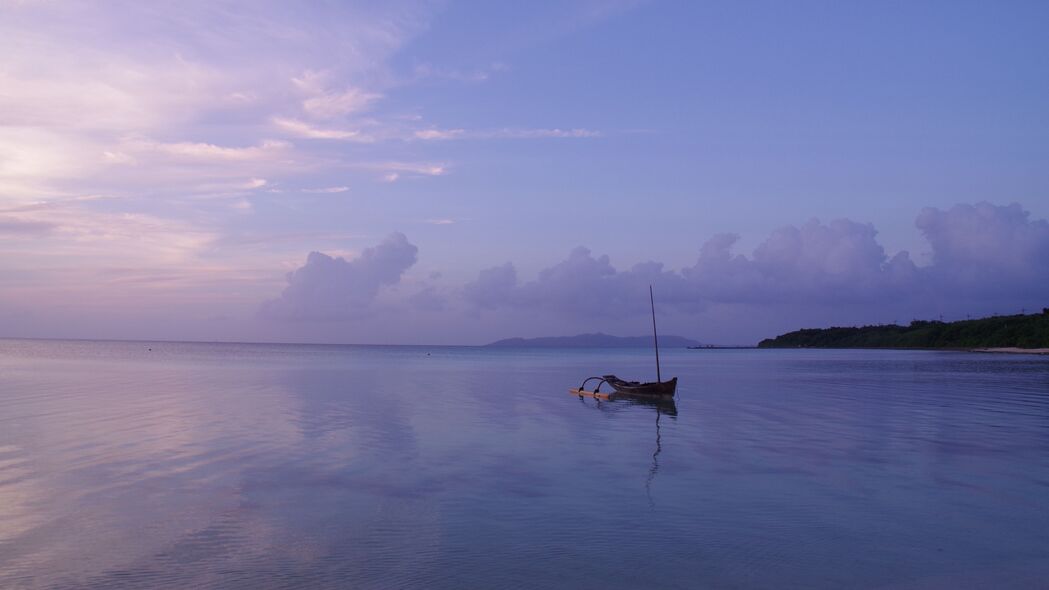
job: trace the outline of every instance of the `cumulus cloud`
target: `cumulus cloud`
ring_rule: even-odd
[[[429,286],[412,295],[408,300],[412,307],[420,311],[436,312],[445,311],[448,305],[447,298],[443,295],[433,286]]]
[[[681,270],[690,287],[688,294],[694,297],[721,302],[757,302],[822,301],[849,302],[874,301],[906,286],[916,270],[907,252],[902,252],[890,259],[876,239],[876,232],[873,226],[843,219],[824,224],[814,219],[799,227],[789,226],[778,229],[756,248],[751,258],[730,253],[738,237],[731,234],[717,235],[705,244],[695,265]]]
[[[946,211],[933,208],[924,209],[915,222],[932,247],[933,264],[928,270],[930,279],[947,288],[984,294],[1013,292],[1020,289],[1028,290],[1032,294],[1049,295],[1049,223],[1045,220],[1029,220],[1029,213],[1016,203],[1006,206],[997,206],[984,202],[975,205],[959,204]]]
[[[465,300],[480,308],[491,309],[514,303],[514,297],[517,287],[517,274],[514,265],[508,262],[503,265],[479,271],[477,280],[465,285],[463,292]]]
[[[477,309],[539,310],[577,317],[612,317],[646,311],[647,285],[654,285],[664,305],[681,313],[698,313],[710,305],[791,306],[796,308],[827,309],[843,305],[875,308],[887,305],[921,308],[929,296],[961,306],[995,296],[994,302],[1004,308],[1019,307],[1023,298],[1049,297],[1049,222],[1033,219],[1018,205],[1000,206],[984,203],[958,206],[948,210],[924,209],[915,223],[932,245],[934,262],[925,268],[915,265],[906,251],[889,256],[877,241],[874,226],[845,219],[823,223],[814,219],[800,226],[786,226],[776,230],[748,256],[732,253],[739,236],[719,233],[704,244],[695,263],[678,271],[665,270],[659,262],[646,262],[625,270],[617,270],[606,256],[594,256],[587,248],[575,248],[564,260],[540,272],[536,280],[520,283],[512,263],[480,271],[476,280],[464,286],[463,298]]]
[[[409,242],[404,234],[393,233],[377,246],[365,250],[355,259],[348,261],[340,257],[334,258],[319,252],[309,253],[305,265],[287,275],[288,284],[279,298],[265,302],[260,311],[264,317],[288,320],[329,320],[350,318],[366,309],[376,297],[382,287],[397,284],[406,270],[416,263],[418,248]]]
[[[481,271],[477,280],[465,285],[463,292],[466,300],[479,308],[488,309],[511,307],[538,309],[551,312],[585,316],[613,316],[635,313],[646,309],[648,284],[658,284],[662,293],[680,292],[683,280],[678,274],[664,271],[662,263],[650,262],[642,263],[624,271],[617,271],[611,264],[607,256],[594,257],[588,248],[578,247],[571,251],[566,259],[540,272],[536,280],[519,284],[515,267],[510,263]]]

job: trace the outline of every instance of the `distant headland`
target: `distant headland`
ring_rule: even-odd
[[[823,329],[804,329],[763,340],[758,344],[758,348],[905,348],[928,349],[993,349],[1012,352],[1038,351],[1049,349],[1049,308],[1044,308],[1041,313],[990,317],[950,322],[916,320],[905,326],[892,324],[857,327],[834,327]]]
[[[527,338],[509,338],[490,343],[487,347],[529,347],[552,348],[624,348],[651,347],[653,343],[652,336],[619,337],[601,333],[593,333],[570,336]],[[660,335],[659,340],[660,347],[673,348],[678,347],[701,346],[700,342],[679,336],[669,335]]]

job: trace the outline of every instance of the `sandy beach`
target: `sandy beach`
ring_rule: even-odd
[[[972,352],[998,353],[1021,354],[1026,354],[1049,355],[1049,348],[1045,348],[1029,349],[1013,347],[1004,347],[1000,348],[986,348],[972,349]]]

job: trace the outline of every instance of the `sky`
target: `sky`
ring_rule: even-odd
[[[717,344],[750,344],[792,329],[1029,312],[1049,306],[1049,211],[1049,4],[1042,2],[659,2],[576,0],[553,2],[305,2],[0,0],[0,337],[434,344],[481,344],[495,339],[591,333],[647,334],[647,288],[653,285],[662,331]]]

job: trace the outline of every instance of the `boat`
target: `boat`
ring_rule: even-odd
[[[676,391],[677,377],[665,382],[656,382],[642,383],[635,381],[625,381],[616,377],[615,375],[606,375],[601,378],[612,387],[618,394],[633,395],[674,396]]]
[[[578,388],[570,389],[569,392],[581,396],[594,397],[600,399],[612,399],[615,395],[639,397],[673,398],[676,392],[677,376],[663,383],[661,376],[658,343],[654,306],[654,298],[651,285],[649,285],[650,302],[652,313],[653,339],[655,351],[657,374],[657,380],[653,382],[643,382],[623,380],[614,375],[606,375],[599,377],[588,377]],[[600,393],[600,386],[606,383],[613,389],[614,393]],[[597,380],[597,386],[591,391],[586,390],[587,383]]]

